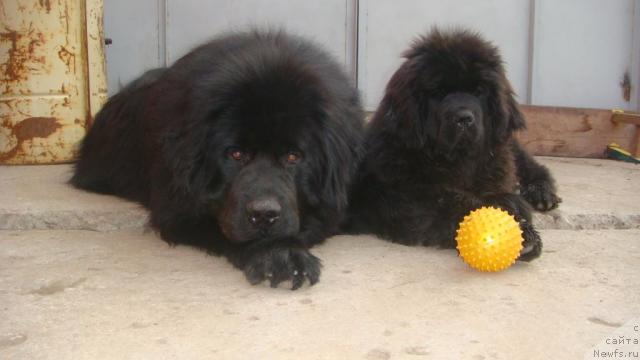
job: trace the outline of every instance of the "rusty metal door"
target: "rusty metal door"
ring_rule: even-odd
[[[94,115],[106,99],[105,67],[103,53],[102,16],[102,0],[1,0],[0,5],[0,164],[13,164],[59,163],[73,160],[79,145]]]

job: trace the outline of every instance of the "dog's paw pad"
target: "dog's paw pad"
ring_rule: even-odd
[[[558,197],[552,184],[545,182],[540,182],[536,183],[528,184],[521,188],[521,194],[537,211],[548,211],[557,207],[563,200],[559,197]]]
[[[256,254],[249,260],[244,269],[245,275],[250,283],[254,285],[266,281],[274,288],[287,281],[291,281],[291,289],[295,290],[301,287],[308,280],[310,287],[319,281],[321,269],[321,264],[320,260],[305,249],[283,248],[270,250]]]

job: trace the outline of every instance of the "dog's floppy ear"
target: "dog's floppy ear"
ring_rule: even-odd
[[[498,90],[498,94],[493,97],[491,113],[495,116],[494,122],[493,141],[497,144],[501,144],[508,140],[514,131],[520,130],[526,128],[526,123],[523,115],[516,100],[513,91],[505,77],[502,81],[502,86]]]
[[[510,114],[509,117],[509,122],[512,130],[516,131],[517,130],[522,130],[526,129],[526,122],[524,116],[521,111],[519,105],[513,96],[513,95],[509,97],[508,106]]]
[[[168,105],[160,104],[161,113],[157,114],[159,121],[171,121],[174,125],[165,133],[160,135],[163,137],[162,146],[157,151],[161,152],[169,179],[168,183],[171,192],[175,198],[190,199],[192,208],[205,203],[197,205],[197,201],[204,201],[212,195],[208,193],[217,188],[216,183],[222,184],[221,172],[217,158],[210,158],[218,153],[211,147],[220,142],[215,139],[216,133],[213,128],[213,121],[203,121],[203,117],[214,119],[219,116],[218,103],[211,101],[207,103],[192,103],[199,100],[185,94],[177,94],[171,98],[177,102]]]
[[[360,122],[352,119],[359,119],[364,116],[357,105],[334,113],[328,112],[323,116],[330,117],[345,117],[341,119],[327,119],[322,126],[322,130],[318,132],[315,140],[321,149],[314,153],[315,158],[308,159],[314,169],[308,173],[314,177],[307,179],[308,186],[303,186],[303,190],[310,204],[316,206],[321,203],[329,207],[340,211],[346,208],[348,200],[348,190],[363,155],[363,133]]]
[[[206,197],[199,193],[210,187],[209,183],[220,171],[213,166],[218,163],[206,158],[208,142],[206,138],[212,134],[206,129],[196,129],[192,127],[190,128],[178,128],[176,131],[166,135],[163,149],[167,167],[172,177],[170,183],[172,192],[181,193],[184,197],[191,193],[194,198],[203,199]]]
[[[427,102],[417,99],[415,80],[415,62],[412,60],[408,60],[396,71],[387,85],[386,92],[376,115],[375,122],[380,121],[384,124],[376,124],[376,126],[382,126],[392,131],[406,147],[413,148],[420,148],[424,146],[425,140],[425,122],[422,118],[427,111]]]

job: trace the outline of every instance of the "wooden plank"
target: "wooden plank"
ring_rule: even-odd
[[[640,114],[636,113],[633,113],[625,112],[621,110],[614,110],[612,114],[612,121],[619,123],[627,123],[631,124],[640,125]]]
[[[638,133],[638,125],[612,122],[612,111],[610,110],[533,106],[522,105],[521,108],[527,122],[527,130],[516,134],[520,141],[533,155],[599,158],[603,158],[605,149],[608,144],[613,142],[617,143],[623,148],[633,153],[637,151]]]

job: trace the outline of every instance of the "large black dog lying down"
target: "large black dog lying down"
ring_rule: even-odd
[[[311,285],[319,280],[321,263],[308,249],[336,232],[347,203],[347,190],[361,155],[363,117],[357,93],[339,66],[322,50],[300,38],[280,33],[253,33],[223,36],[190,52],[169,68],[150,71],[110,99],[100,112],[82,145],[72,184],[83,189],[121,196],[144,204],[151,210],[151,224],[170,244],[189,244],[227,257],[231,263],[242,270],[252,284],[269,280],[272,286],[290,280],[295,290],[308,280]]]
[[[417,40],[405,54],[406,60],[396,72],[387,86],[385,95],[369,126],[366,138],[367,151],[351,196],[350,231],[372,233],[399,243],[433,245],[449,248],[455,247],[455,229],[466,213],[485,205],[499,206],[513,214],[520,223],[525,241],[520,260],[532,260],[540,255],[542,247],[541,239],[531,223],[531,205],[543,212],[556,207],[560,201],[556,194],[554,182],[549,172],[522,149],[513,136],[514,131],[525,128],[525,122],[514,98],[512,89],[506,77],[498,49],[476,34],[463,30],[441,31],[434,29],[430,34]],[[519,180],[520,194],[516,189]]]

